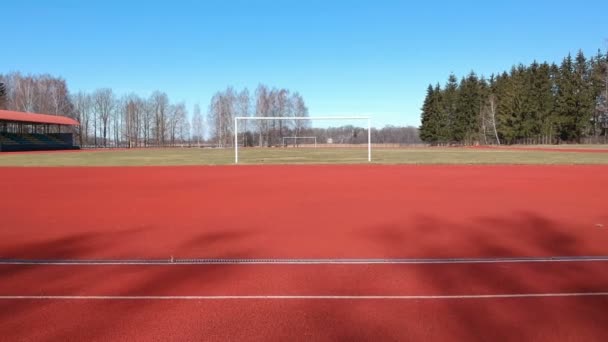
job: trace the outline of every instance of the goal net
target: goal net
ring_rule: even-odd
[[[284,136],[285,137],[282,137],[283,144],[282,142],[283,147],[317,147],[317,137],[315,136]]]
[[[371,161],[371,117],[363,116],[292,117],[253,117],[236,117],[234,121],[234,157],[235,163],[243,162],[248,163],[297,163],[358,162]]]

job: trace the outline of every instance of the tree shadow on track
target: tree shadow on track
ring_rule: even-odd
[[[499,340],[600,340],[608,335],[608,299],[604,297],[574,297],[558,300],[551,298],[415,300],[339,300],[298,300],[285,302],[241,301],[226,311],[236,316],[226,317],[221,314],[208,314],[207,320],[180,333],[197,340],[221,336],[224,329],[234,329],[234,339],[266,339],[280,327],[283,339],[298,340],[423,340],[442,339],[476,341]],[[383,256],[396,258],[429,257],[453,258],[470,257],[520,257],[594,255],[608,255],[608,247],[601,247],[606,238],[606,232],[592,227],[572,227],[531,212],[519,212],[505,217],[480,217],[471,219],[466,225],[431,216],[418,216],[414,227],[402,227],[389,223],[359,231],[360,237],[383,252]],[[539,263],[523,272],[510,272],[509,265],[454,267],[416,266],[415,280],[424,283],[423,294],[457,294],[454,289],[465,280],[474,279],[474,290],[480,289],[488,293],[542,293],[549,282],[570,292],[608,291],[597,284],[608,284],[608,263],[601,263],[607,272],[597,272],[586,263],[569,263],[558,272]],[[151,300],[123,303],[96,303],[91,307],[99,309],[99,317],[81,317],[49,330],[45,338],[52,340],[72,339],[84,331],[91,331],[97,339],[111,339],[132,328],[135,321],[162,332],[170,327],[171,317],[180,311],[180,303],[159,304]],[[195,274],[188,267],[170,266],[123,286],[118,295],[146,295],[169,294],[183,286],[204,279],[199,294],[206,294],[205,290],[223,282],[239,282],[240,267],[207,267],[200,269],[205,275]],[[182,249],[219,258],[239,258],[264,251],[262,246],[244,246],[249,233],[236,231],[200,233],[181,244]],[[55,256],[68,256],[101,253],[112,236],[81,234],[45,244],[31,244],[11,251],[20,255],[44,255],[45,251]],[[28,336],[27,319],[33,311],[36,317],[44,317],[43,312],[61,312],[62,308],[75,303],[38,301],[33,305],[0,303],[0,332],[10,338]],[[68,268],[55,271],[44,279],[47,286],[62,287],[72,294],[84,290],[71,285],[79,276]],[[22,275],[41,271],[35,267],[0,271],[0,278]],[[331,289],[335,294],[352,295],[353,283],[343,282]],[[220,303],[202,302],[190,307],[213,311]],[[391,295],[380,285],[373,284],[366,287],[376,295]],[[111,272],[101,272],[99,278],[92,277],[89,282],[113,281]],[[302,336],[292,336],[290,326],[297,324],[305,328]],[[573,287],[567,287],[568,279],[584,279]],[[303,282],[298,288],[304,290],[313,286]],[[155,322],[142,322],[152,316],[157,317]],[[125,238],[136,238],[137,230],[130,235]],[[166,311],[149,313],[161,307]],[[357,266],[364,274],[366,267]]]
[[[380,321],[366,320],[356,316],[357,305],[337,305],[329,315],[335,322],[329,338],[336,340],[357,339],[353,334],[353,326],[375,330],[382,340],[401,340],[405,337],[415,340],[438,338],[473,341],[504,340],[550,340],[554,339],[599,340],[608,336],[608,297],[571,297],[566,299],[544,298],[467,299],[409,301],[393,303],[377,302],[377,305],[386,307],[398,318],[401,309],[419,307],[420,313],[414,313],[414,322],[402,321],[400,332]],[[444,258],[481,257],[511,257],[578,256],[592,254],[600,256],[608,255],[608,244],[603,248],[590,244],[590,233],[602,242],[607,240],[607,235],[590,227],[567,227],[563,224],[533,213],[523,212],[504,217],[480,217],[473,220],[466,226],[455,224],[439,218],[426,216],[418,216],[416,229],[388,225],[367,230],[361,233],[372,242],[381,246],[387,256],[402,258],[428,256]],[[544,293],[549,283],[567,288],[567,292],[608,292],[608,262],[600,265],[606,272],[599,273],[587,263],[574,262],[565,264],[557,271],[540,263],[525,267],[527,272],[509,272],[510,264],[496,264],[492,266],[460,266],[435,268],[432,264],[417,268],[416,277],[426,285],[424,292],[428,294],[454,294],[455,285],[473,278],[475,286],[493,294]],[[450,319],[434,321],[441,326],[433,326],[433,317],[423,317],[428,310]],[[446,229],[464,232],[461,237],[450,233],[447,241],[441,235]],[[567,286],[568,280],[583,279],[575,286]],[[326,318],[316,322],[321,326],[327,326]],[[431,329],[439,329],[440,333],[435,335]],[[343,291],[349,291],[346,283]],[[401,333],[408,330],[411,335]],[[410,250],[415,245],[415,251]]]
[[[146,272],[146,268],[153,267],[144,265],[118,266],[90,266],[96,268],[91,272],[79,272],[77,268],[85,268],[89,266],[9,265],[0,265],[0,277],[5,283],[19,281],[40,281],[40,290],[35,293],[22,293],[17,285],[1,295],[108,295],[131,296],[180,295],[179,287],[203,280],[200,288],[212,288],[214,284],[232,279],[238,281],[238,268],[213,265],[196,269],[195,275],[192,268],[177,264],[163,266],[157,266],[153,272]],[[2,258],[22,258],[27,255],[32,259],[78,259],[84,255],[101,255],[112,250],[112,240],[118,237],[125,239],[136,239],[141,230],[137,229],[103,234],[86,233],[49,241],[33,243],[2,251]],[[129,327],[123,323],[146,311],[154,302],[142,300],[121,306],[120,315],[116,316],[107,315],[94,317],[97,313],[90,313],[93,317],[79,317],[76,321],[65,322],[56,327],[48,327],[49,331],[45,339],[54,340],[70,340],[83,332],[83,322],[87,322],[84,329],[95,331],[95,338],[104,339],[104,334],[112,334],[118,326]],[[61,313],[63,305],[70,306],[78,302],[45,300],[17,301],[5,300],[0,302],[0,335],[7,337],[13,336],[17,341],[33,333],[27,323],[30,314],[43,315],[45,311]],[[234,244],[247,236],[246,232],[227,231],[223,233],[213,232],[200,234],[183,243],[180,249],[198,249],[213,253],[215,257],[224,259],[237,258],[252,253],[254,247],[235,249]],[[117,284],[112,272],[118,267],[130,267],[127,275],[128,283]],[[104,312],[109,307],[115,306],[116,302],[94,302],[93,307],[100,306]],[[109,283],[110,288],[117,290],[110,293],[95,293],[95,288],[107,288]],[[47,289],[60,289],[61,293],[49,293]],[[111,255],[103,259],[113,259]],[[161,320],[164,314],[158,313]],[[26,287],[32,288],[31,283]]]

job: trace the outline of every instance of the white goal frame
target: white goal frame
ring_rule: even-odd
[[[367,120],[367,126],[368,138],[367,142],[368,156],[368,162],[371,162],[371,118],[368,116],[334,116],[312,117],[265,117],[254,116],[250,117],[234,117],[234,138],[235,160],[235,164],[238,164],[238,125],[239,121],[244,120],[312,120],[322,120],[326,121],[337,120]]]
[[[314,146],[316,149],[317,145],[317,137],[315,136],[289,136],[285,137],[282,137],[283,142],[283,146],[287,146],[285,140],[288,139],[293,139],[295,140],[294,145],[295,143],[297,147],[297,140],[300,139],[313,139],[314,141]]]

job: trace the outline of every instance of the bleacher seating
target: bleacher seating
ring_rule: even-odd
[[[3,132],[4,133],[0,133],[0,151],[4,151],[8,152],[13,151],[29,151],[52,150],[64,150],[79,149],[79,147],[72,144],[72,134],[58,134],[23,133],[23,134]]]

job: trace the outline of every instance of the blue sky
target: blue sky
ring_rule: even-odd
[[[0,6],[2,41],[0,56],[0,72],[47,73],[64,77],[73,91],[110,87],[120,94],[134,92],[147,96],[156,89],[165,90],[173,101],[185,101],[190,109],[197,102],[205,109],[213,93],[230,85],[240,88],[247,86],[252,92],[259,82],[300,92],[308,104],[311,116],[355,114],[372,116],[375,125],[418,125],[420,111],[427,84],[439,82],[443,84],[452,71],[459,77],[473,70],[486,75],[508,69],[514,64],[539,60],[558,61],[566,54],[581,49],[588,55],[605,48],[608,35],[608,1],[563,2],[559,1],[506,1],[499,3],[487,1],[429,1],[414,3],[403,1],[167,1],[158,3],[129,1],[21,1],[4,1]]]

